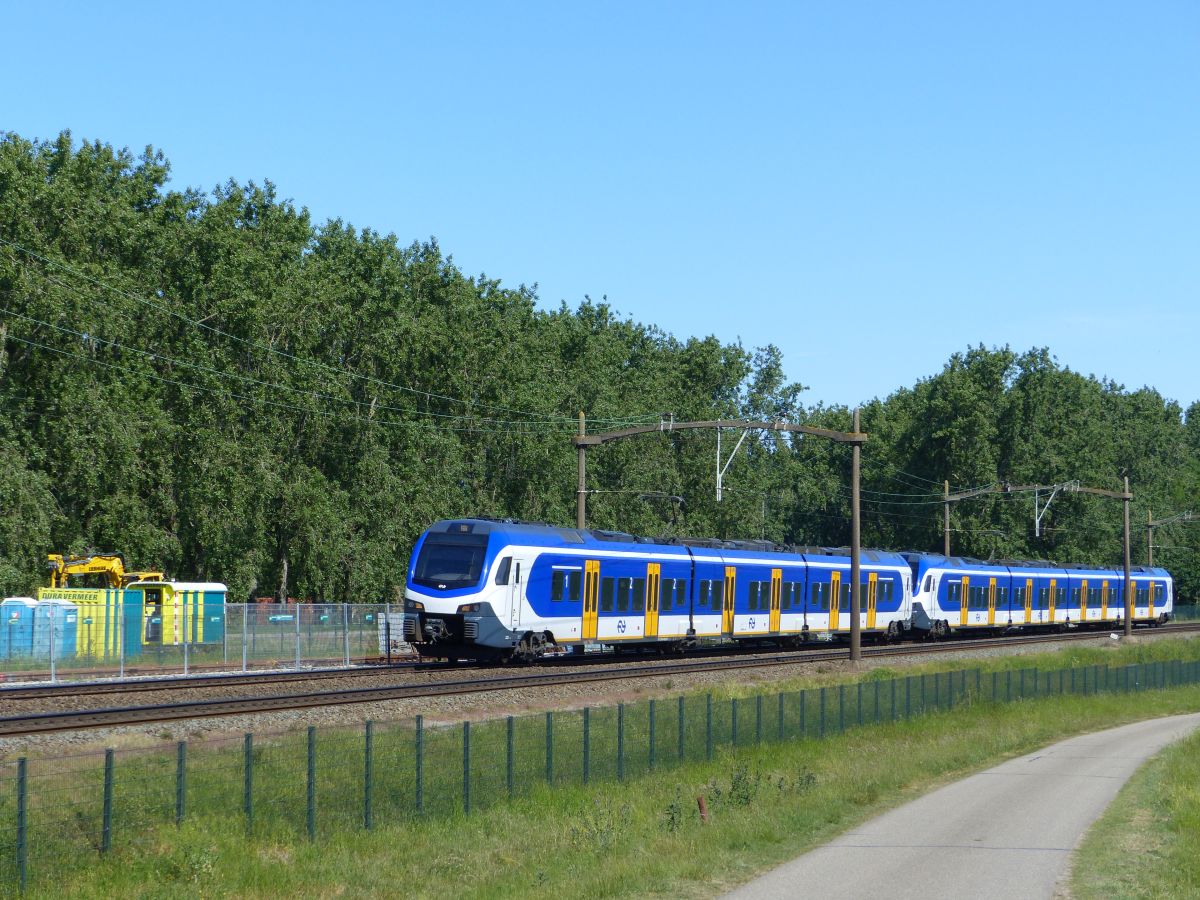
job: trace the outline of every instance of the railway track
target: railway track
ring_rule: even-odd
[[[277,683],[318,681],[339,678],[352,678],[378,675],[391,672],[415,671],[429,666],[416,661],[404,661],[395,663],[347,668],[343,667],[264,672],[238,672],[221,674],[187,675],[176,675],[78,682],[60,681],[52,684],[38,683],[15,684],[0,686],[0,700],[31,700],[58,697],[75,697],[88,695],[144,692],[201,688],[220,688],[244,685],[259,685]]]
[[[101,727],[157,723],[204,717],[306,709],[317,707],[552,686],[723,671],[770,668],[807,662],[848,660],[848,649],[841,648],[685,661],[659,662],[628,666],[597,666],[584,671],[557,672],[531,669],[505,677],[467,678],[413,684],[389,685],[235,698],[228,698],[61,712],[49,712],[0,718],[0,736],[18,736]],[[1029,635],[927,644],[863,648],[863,656],[871,659],[951,652],[962,650],[1093,639],[1105,633],[1097,630],[1079,633]],[[1192,632],[1200,630],[1200,622],[1163,627],[1157,632]],[[312,673],[285,673],[303,676]]]

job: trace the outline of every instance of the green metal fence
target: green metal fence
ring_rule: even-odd
[[[438,816],[467,815],[542,785],[561,786],[634,779],[690,761],[711,759],[718,750],[800,738],[819,739],[864,725],[893,722],[968,703],[1004,703],[1051,695],[1146,691],[1200,682],[1200,661],[1170,661],[1127,665],[984,672],[970,669],[727,699],[708,694],[485,721],[435,725],[424,719],[365,723],[359,731],[338,729],[264,733],[177,743],[172,750],[118,750],[13,761],[0,765],[0,891],[15,894],[35,878],[43,885],[86,864],[90,856],[147,845],[198,816],[244,829],[248,836],[317,840],[330,833]]]

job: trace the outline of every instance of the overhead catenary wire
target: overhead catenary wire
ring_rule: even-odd
[[[268,345],[232,334],[200,320],[192,319],[164,305],[109,284],[64,262],[47,257],[0,236],[0,244],[11,250],[67,272],[95,286],[172,317],[194,327],[228,339],[248,347],[329,372],[341,377],[348,377],[428,399],[470,406],[472,401],[431,392],[341,368],[290,353]],[[567,416],[557,417],[501,405],[481,403],[481,407],[523,416],[539,416],[568,424],[573,428],[578,426],[578,419]],[[624,424],[629,420],[589,419],[597,425]]]
[[[398,428],[413,428],[430,429],[427,422],[400,422],[384,419],[369,418],[361,415],[340,415],[317,409],[312,409],[292,404],[255,397],[230,391],[218,390],[172,379],[149,372],[139,373],[153,380],[172,385],[186,390],[243,400],[253,403],[326,418],[347,419],[370,425]],[[130,372],[128,367],[106,362],[84,354],[74,353],[9,334],[6,338],[34,348],[43,350],[66,357],[77,359],[112,370]],[[496,429],[465,427],[440,427],[432,430],[469,433],[510,434],[535,434],[538,430],[525,428]]]
[[[366,401],[332,395],[228,372],[166,355],[158,352],[143,350],[70,328],[43,321],[5,308],[0,307],[0,313],[8,316],[74,336],[82,340],[140,356],[152,361],[160,361],[177,366],[275,390],[286,391],[316,399],[358,406],[366,405]],[[558,420],[533,421],[521,420],[501,420],[484,417],[459,416],[375,403],[372,408],[416,417],[427,416],[442,419],[492,425],[551,426],[559,430],[567,429],[566,424]]]

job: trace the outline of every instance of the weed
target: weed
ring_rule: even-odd
[[[665,817],[665,827],[668,832],[673,834],[678,831],[682,823],[682,811],[681,790],[677,785],[674,798],[667,806]]]
[[[594,800],[592,809],[587,810],[580,815],[578,823],[571,826],[572,842],[578,847],[608,848],[612,846],[620,824],[627,819],[630,811],[628,804],[616,807],[611,800],[605,797],[599,797]]]

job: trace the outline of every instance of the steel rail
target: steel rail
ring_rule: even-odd
[[[763,657],[659,663],[622,668],[598,667],[593,671],[561,673],[531,672],[498,678],[457,680],[422,684],[395,685],[229,699],[217,699],[65,712],[53,712],[0,718],[0,736],[14,736],[91,728],[155,723],[225,715],[294,710],[327,706],[474,693],[698,673],[774,667],[807,662],[843,660],[850,658],[847,647],[831,651],[786,653]],[[898,647],[886,646],[866,649],[866,656],[882,658],[1003,646],[1094,639],[1103,631],[1063,634],[1058,633]],[[1179,632],[1200,630],[1200,622],[1166,629]]]
[[[237,686],[361,677],[415,670],[430,665],[421,661],[406,660],[387,664],[366,665],[348,668],[325,667],[303,670],[214,673],[187,675],[142,676],[124,679],[108,679],[101,681],[59,681],[52,684],[41,682],[23,682],[0,685],[0,701],[40,699],[63,696],[72,697],[98,694],[146,692],[160,690],[186,690],[198,688]]]

